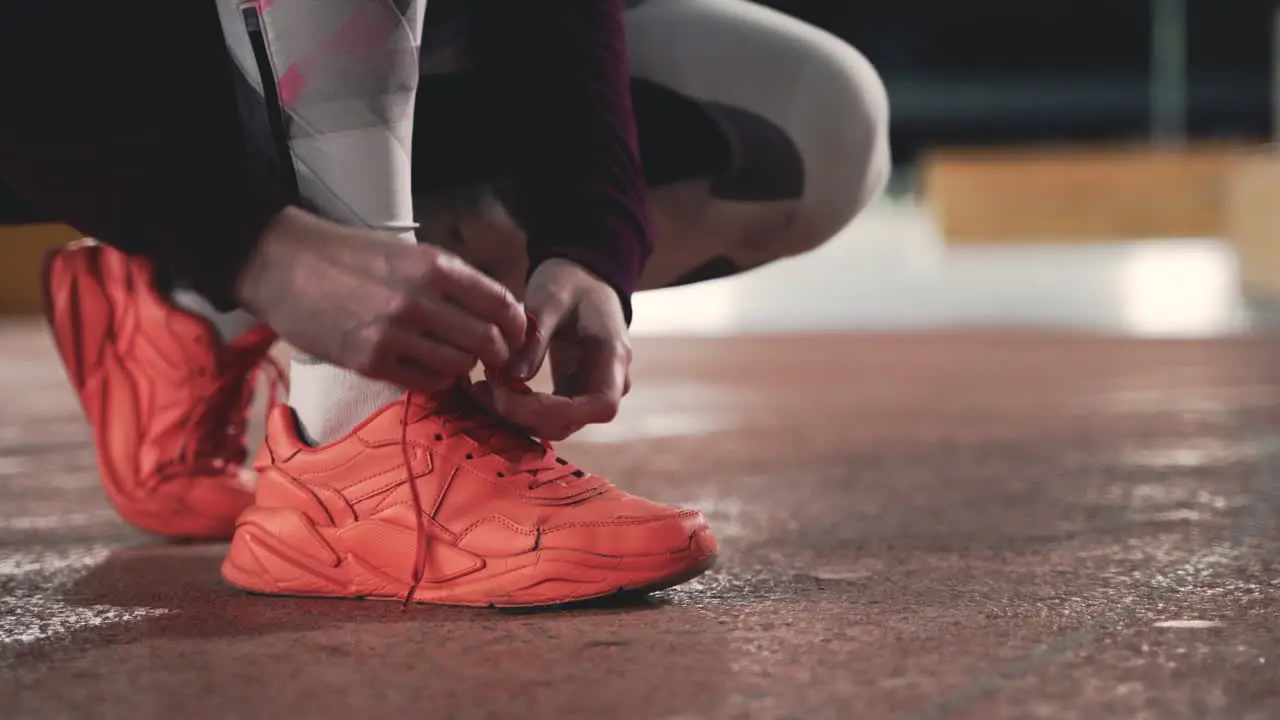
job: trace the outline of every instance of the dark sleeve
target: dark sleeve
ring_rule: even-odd
[[[0,121],[0,180],[51,216],[126,252],[143,255],[170,269],[221,307],[231,307],[233,280],[267,224],[290,201],[265,169],[252,165],[236,116],[230,64],[213,3],[136,0],[126,3],[85,3],[72,0],[8,3],[0,22],[0,97],[4,98]]]
[[[601,277],[618,291],[630,317],[630,298],[652,250],[646,191],[631,100],[623,6],[621,0],[477,0],[472,19],[474,62],[484,81],[508,101],[493,109],[516,127],[512,151],[520,187],[518,212],[528,233],[531,268],[549,257],[571,258]]]

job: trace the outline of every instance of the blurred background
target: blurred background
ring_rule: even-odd
[[[967,326],[1034,326],[1161,336],[1197,336],[1237,332],[1257,324],[1280,289],[1280,256],[1271,247],[1273,171],[1270,144],[1277,121],[1277,24],[1274,4],[1263,0],[1146,0],[1120,3],[1086,0],[1045,4],[995,0],[959,4],[775,0],[765,3],[845,38],[879,68],[890,97],[895,168],[888,195],[837,239],[815,253],[735,278],[646,294],[637,300],[637,334],[698,335],[758,331]],[[0,314],[29,314],[39,310],[35,267],[44,248],[75,235],[61,226],[27,224],[31,213],[0,189]]]
[[[1280,286],[1280,255],[1271,249],[1272,201],[1280,190],[1270,156],[1277,102],[1275,4],[1261,0],[1024,3],[1012,0],[928,4],[774,0],[771,5],[847,39],[876,65],[889,91],[895,170],[888,197],[839,239],[809,256],[703,286],[648,293],[637,301],[637,333],[667,334],[878,327],[1037,326],[1155,336],[1198,336],[1237,332],[1257,323]]]
[[[1120,3],[1093,0],[1051,3],[982,0],[967,3],[835,2],[824,0],[774,0],[768,4],[844,37],[872,60],[886,81],[892,101],[894,150],[900,160],[909,164],[936,147],[957,145],[1004,146],[1030,142],[1108,142],[1145,139],[1156,129],[1175,139],[1256,141],[1270,138],[1272,122],[1273,3],[1266,0],[1144,0]]]

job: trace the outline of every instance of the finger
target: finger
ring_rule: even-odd
[[[386,357],[383,365],[386,369],[386,375],[383,379],[408,389],[431,390],[440,390],[456,382],[458,378],[469,374],[477,361],[476,357],[433,339],[412,333],[395,333],[384,342]]]
[[[528,430],[535,436],[550,440],[561,440],[586,425],[607,421],[616,415],[616,406],[612,409],[594,399],[583,397],[572,398],[537,392],[524,394],[512,392],[504,388],[494,387],[492,393],[493,409],[505,419]]]
[[[513,391],[520,392],[533,392],[525,383],[514,378],[506,367],[501,366],[497,367],[489,365],[484,365],[484,374],[485,382],[491,384],[500,385]]]
[[[564,427],[558,428],[551,434],[541,439],[557,442],[566,440],[582,430],[587,426],[583,425],[573,425]]]
[[[527,381],[536,375],[545,360],[550,342],[571,308],[572,302],[570,298],[561,294],[548,294],[541,297],[530,297],[526,307],[532,327],[529,339],[514,355],[509,366],[509,373],[518,380]]]
[[[593,339],[584,339],[582,354],[579,360],[580,394],[579,400],[594,412],[591,422],[608,422],[615,417],[627,388],[629,371],[630,351],[625,342]]]
[[[518,348],[523,344],[526,333],[526,318],[523,310],[509,291],[499,283],[454,256],[446,256],[441,259],[438,273],[435,278],[436,290],[448,299],[474,316],[495,325],[501,332],[509,347]]]
[[[495,380],[486,379],[470,384],[471,397],[490,412],[529,431],[536,437],[552,440],[564,439],[555,435],[562,434],[566,437],[581,428],[570,428],[558,429],[552,423],[547,423],[535,428],[528,427],[503,416],[498,406],[495,388],[501,388],[516,394],[530,394],[535,392],[527,387],[515,388],[508,388],[503,377]]]
[[[483,380],[473,383],[470,387],[470,392],[473,398],[491,413],[498,414],[494,397],[493,383],[488,380]]]
[[[414,319],[416,327],[412,328],[431,337],[477,358],[486,365],[501,367],[507,363],[511,355],[511,347],[498,327],[482,319],[476,317],[444,300],[426,298],[421,301],[422,314]]]
[[[492,386],[489,396],[494,411],[508,421],[525,429],[535,436],[556,441],[562,430],[574,424],[576,415],[571,399],[540,392],[519,394],[512,392],[501,386]]]
[[[584,426],[571,426],[567,427],[560,427],[548,430],[541,434],[535,436],[540,439],[555,442],[561,442],[569,438],[576,433],[583,429]]]

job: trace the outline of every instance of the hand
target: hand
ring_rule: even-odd
[[[524,340],[527,322],[523,311],[506,289],[448,252],[433,247],[412,245],[374,231],[347,228],[291,207],[276,217],[238,278],[236,292],[241,304],[299,350],[331,363],[411,389],[440,390],[471,371],[477,360],[494,367],[503,366]]]
[[[548,353],[551,359],[554,393],[519,393],[498,382],[486,383],[479,398],[505,419],[530,431],[535,436],[550,440],[562,440],[588,424],[610,422],[616,415],[623,397],[630,390],[629,371],[632,354],[621,303],[614,289],[576,263],[554,258],[539,265],[528,281],[525,309],[534,320],[532,338],[512,358],[505,371],[517,380],[528,380],[536,374]]]

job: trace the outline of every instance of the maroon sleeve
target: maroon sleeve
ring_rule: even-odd
[[[629,316],[629,300],[652,250],[646,191],[630,94],[623,3],[619,0],[478,0],[473,15],[473,45],[477,71],[511,102],[493,110],[513,115],[505,119],[519,127],[514,139],[518,182],[526,191],[519,193],[520,214],[529,236],[531,268],[549,257],[573,259],[611,284],[624,300]]]
[[[135,0],[130,3],[84,3],[72,0],[9,3],[0,22],[0,92],[5,110],[0,113],[0,180],[52,216],[127,252],[143,255],[168,268],[220,306],[231,306],[233,280],[269,221],[289,200],[264,168],[253,168],[236,116],[230,66],[212,3]],[[147,52],[147,42],[160,42],[157,52]]]

